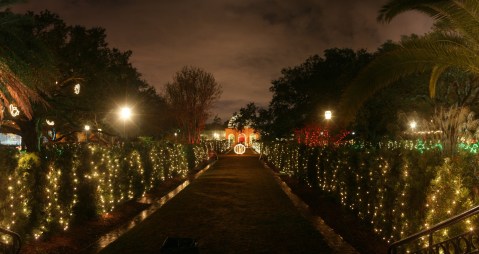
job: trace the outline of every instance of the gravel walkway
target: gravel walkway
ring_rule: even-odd
[[[204,173],[174,198],[140,224],[129,231],[99,253],[159,253],[164,240],[168,237],[181,237],[194,238],[199,242],[199,253],[332,253],[323,237],[300,213],[291,202],[268,170],[261,163],[256,155],[228,155],[220,157],[219,161],[210,169]]]

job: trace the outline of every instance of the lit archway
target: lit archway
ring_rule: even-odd
[[[228,140],[230,147],[233,143],[234,145],[235,135],[233,134],[229,134],[228,136]]]
[[[256,139],[256,134],[250,134],[249,141],[250,144],[252,144],[256,141],[257,137]]]
[[[238,143],[240,143],[244,144],[246,141],[246,135],[242,133],[238,135]]]

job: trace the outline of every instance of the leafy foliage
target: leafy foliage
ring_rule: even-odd
[[[475,155],[468,153],[459,153],[454,157],[444,159],[438,149],[423,150],[420,143],[413,145],[406,143],[400,144],[392,142],[384,143],[378,147],[356,144],[352,145],[313,147],[289,143],[263,143],[263,152],[268,162],[282,173],[290,176],[307,186],[318,190],[334,199],[353,212],[370,227],[376,234],[389,243],[407,236],[468,209],[479,202],[477,187],[478,181],[475,168],[476,162]],[[466,232],[471,227],[467,223],[449,231],[449,236],[453,236],[455,232]],[[426,242],[419,242],[420,247]]]
[[[333,110],[337,107],[336,103],[341,94],[342,90],[363,66],[371,61],[372,55],[363,50],[355,52],[350,49],[341,49],[336,48],[324,50],[324,58],[316,55],[309,58],[299,66],[288,68],[282,70],[282,77],[273,81],[270,89],[273,93],[273,97],[269,107],[271,118],[271,124],[275,126],[275,136],[284,137],[290,134],[296,128],[300,128],[308,124],[315,123],[319,123],[323,120],[321,116],[325,110]]]
[[[88,29],[81,26],[67,26],[59,16],[48,11],[39,14],[29,13],[22,15],[15,15],[8,12],[1,14],[6,17],[12,16],[23,22],[16,22],[14,26],[0,27],[0,31],[8,35],[15,32],[15,36],[0,37],[0,51],[8,60],[7,65],[28,85],[26,92],[20,93],[22,89],[15,89],[19,97],[29,95],[29,91],[37,95],[28,97],[34,103],[29,111],[23,110],[26,115],[6,120],[15,122],[16,129],[11,127],[8,131],[20,134],[28,151],[40,151],[40,140],[51,127],[46,124],[46,119],[55,122],[55,128],[63,135],[70,136],[82,130],[85,124],[89,124],[94,130],[101,128],[104,134],[114,135],[123,131],[123,125],[118,119],[116,112],[120,105],[128,104],[135,111],[135,124],[129,124],[126,131],[132,135],[146,135],[158,137],[168,127],[166,101],[156,93],[155,89],[146,83],[138,72],[130,63],[131,51],[124,52],[108,46],[105,30],[97,27]],[[81,85],[80,94],[74,94],[74,88],[76,84]],[[51,107],[45,108],[46,102]]]
[[[479,18],[479,2],[469,0],[441,1],[423,0],[416,1],[406,0],[391,0],[380,10],[379,20],[388,22],[398,14],[407,11],[414,10],[422,12],[436,19],[438,30],[420,37],[415,37],[401,42],[400,46],[375,58],[367,67],[363,69],[343,94],[341,102],[341,108],[348,120],[352,120],[358,108],[365,100],[373,95],[382,88],[413,74],[420,72],[430,72],[429,89],[431,98],[436,97],[436,88],[438,81],[443,74],[452,67],[461,69],[477,76],[479,72],[477,43],[479,38],[477,25]]]
[[[70,224],[74,221],[80,222],[86,219],[104,215],[126,201],[141,197],[148,192],[153,191],[167,180],[176,177],[184,179],[190,170],[194,172],[209,159],[210,149],[216,148],[220,152],[226,150],[227,142],[216,141],[198,145],[192,145],[192,168],[188,168],[185,147],[179,144],[154,142],[125,144],[108,147],[95,144],[58,144],[49,146],[39,154],[33,153],[20,153],[12,149],[1,149],[0,165],[9,166],[0,170],[0,219],[0,227],[9,229],[32,238],[37,238],[46,233],[61,230],[68,230]]]
[[[3,110],[11,105],[17,107],[24,113],[26,118],[31,119],[33,116],[33,106],[35,103],[43,106],[47,105],[46,101],[35,91],[32,85],[41,79],[46,80],[52,76],[48,75],[47,70],[52,71],[52,59],[48,52],[39,39],[29,35],[25,28],[32,24],[32,20],[27,17],[17,15],[7,11],[0,13],[0,68],[1,72],[0,79],[0,121],[5,117]]]
[[[353,78],[360,69],[372,60],[373,55],[363,50],[355,51],[351,49],[332,48],[324,51],[324,57],[317,55],[311,56],[300,65],[283,69],[281,77],[273,81],[270,90],[274,95],[267,109],[259,107],[251,102],[241,109],[235,120],[235,126],[240,129],[249,124],[256,130],[260,132],[263,139],[290,138],[294,130],[310,125],[317,125],[324,126],[325,122],[322,116],[325,110],[333,110],[336,118],[341,119],[340,112],[336,110],[337,106],[337,101],[341,94],[343,89]],[[338,127],[332,125],[328,128]]]

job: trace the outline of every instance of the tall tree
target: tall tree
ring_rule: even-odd
[[[27,118],[32,119],[32,107],[31,103],[44,103],[45,101],[34,91],[23,83],[17,75],[4,63],[0,61],[0,107],[0,121],[4,119],[4,115],[5,111],[10,111],[13,117],[18,114],[22,111]]]
[[[271,140],[276,137],[277,129],[271,113],[272,111],[256,105],[255,103],[251,102],[244,107],[240,108],[239,113],[234,113],[230,121],[227,123],[229,127],[232,127],[241,130],[247,126],[253,128],[255,132],[260,133],[262,140]]]
[[[333,48],[324,51],[324,57],[314,55],[298,66],[283,69],[281,77],[273,81],[270,90],[274,93],[268,109],[269,113],[263,112],[263,116],[269,116],[270,122],[273,127],[269,128],[269,134],[275,137],[289,137],[294,129],[303,127],[309,124],[320,124],[325,110],[335,110],[337,101],[344,87],[348,84],[361,68],[371,61],[373,55],[363,50],[357,51],[348,48],[343,49]]]
[[[429,97],[426,91],[428,77],[424,74],[417,74],[402,79],[378,91],[375,96],[368,99],[358,108],[355,120],[350,127],[354,130],[356,136],[374,143],[385,138],[397,138],[397,135],[404,131],[402,120],[398,118],[398,113],[403,112],[416,112],[422,115],[427,115],[433,112],[433,102]],[[400,44],[389,41],[380,46],[374,54],[374,58],[398,48]],[[418,36],[412,35],[410,36],[403,36],[403,40]]]
[[[173,76],[173,82],[166,84],[165,91],[165,96],[171,111],[176,119],[177,123],[182,131],[181,135],[190,144],[198,143],[200,140],[200,133],[204,127],[206,121],[210,115],[210,110],[220,97],[222,92],[221,85],[215,79],[213,75],[198,67],[185,66]]]
[[[436,92],[436,84],[441,75],[451,67],[457,67],[477,76],[479,72],[479,50],[476,46],[479,42],[479,2],[474,0],[390,0],[382,8],[379,13],[378,20],[384,22],[388,22],[401,13],[414,10],[427,14],[436,20],[436,31],[423,36],[402,41],[400,47],[378,57],[363,70],[345,91],[341,100],[342,110],[349,120],[353,119],[354,114],[362,103],[380,89],[414,73],[423,72],[430,72],[429,86],[430,96],[435,98]]]
[[[8,24],[3,23],[0,29],[0,57],[3,61],[17,78],[11,78],[12,83],[4,84],[3,90],[9,92],[11,97],[16,97],[11,95],[16,93],[24,96],[13,100],[16,105],[9,105],[14,109],[17,104],[20,110],[16,110],[16,114],[7,114],[3,120],[12,121],[18,124],[14,127],[20,128],[23,132],[22,141],[35,140],[35,131],[31,131],[26,125],[22,126],[21,123],[36,123],[35,114],[36,108],[46,109],[48,104],[44,95],[41,91],[47,91],[55,85],[54,80],[58,73],[55,64],[55,60],[51,52],[43,42],[31,28],[34,26],[34,20],[29,16],[14,14],[8,11],[0,12],[0,19],[5,20],[9,20]],[[24,87],[19,86],[12,92],[8,87],[19,83],[16,81],[21,81]],[[3,102],[4,105],[10,101],[7,95]],[[35,151],[37,146],[31,145],[30,148]]]
[[[33,112],[32,105],[36,103],[46,107],[46,102],[39,94],[35,92],[30,83],[38,80],[41,75],[39,66],[43,66],[43,70],[52,65],[48,53],[38,39],[33,37],[25,38],[23,27],[32,23],[31,19],[23,16],[14,14],[8,11],[0,13],[0,114],[0,121],[4,118],[5,111],[14,111],[14,114],[22,112],[26,118],[31,119]],[[0,8],[11,4],[20,1],[1,1]]]
[[[99,28],[88,29],[80,26],[68,26],[55,14],[46,11],[39,14],[29,13],[23,16],[33,22],[21,26],[22,36],[18,36],[22,42],[31,37],[43,43],[54,60],[51,70],[41,66],[33,59],[26,58],[24,62],[34,67],[35,73],[46,73],[36,80],[30,78],[28,83],[29,87],[48,101],[50,107],[46,108],[36,104],[32,107],[32,117],[28,118],[24,116],[8,119],[15,122],[27,148],[32,151],[40,150],[40,139],[42,135],[42,129],[50,128],[46,123],[47,119],[55,122],[55,129],[63,134],[67,134],[82,131],[85,124],[90,124],[95,131],[100,128],[107,133],[119,133],[122,129],[116,111],[122,104],[127,103],[134,107],[136,118],[129,127],[131,133],[157,136],[161,129],[151,125],[162,126],[157,120],[167,121],[158,116],[165,115],[161,110],[166,108],[166,103],[156,92],[154,88],[150,86],[142,79],[140,73],[130,64],[131,51],[121,51],[107,46],[105,29]],[[78,83],[79,87],[77,95],[73,89]],[[153,119],[156,121],[148,121],[144,119]]]
[[[255,129],[255,130],[258,129],[257,123],[259,122],[258,116],[259,112],[258,112],[260,109],[255,103],[251,102],[246,105],[246,106],[241,108],[239,112],[240,113],[233,113],[233,121],[229,123],[232,124],[237,130],[241,131],[246,127],[251,127]]]

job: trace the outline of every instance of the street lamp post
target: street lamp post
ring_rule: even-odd
[[[325,111],[324,116],[324,117],[326,121],[326,134],[327,144],[329,144],[329,123],[332,118],[332,111],[329,110]]]
[[[325,112],[324,116],[326,120],[331,120],[332,116],[332,112],[328,110],[326,111]]]
[[[411,137],[414,137],[416,128],[417,128],[417,122],[413,120],[410,122],[409,121],[409,126],[411,130]]]
[[[48,126],[51,126],[51,135],[52,141],[55,141],[56,140],[56,136],[55,127],[54,128],[55,122],[53,121],[49,121],[51,120],[46,119],[46,122]]]
[[[121,108],[119,112],[120,119],[123,121],[123,134],[124,138],[128,138],[126,136],[126,121],[130,119],[132,115],[131,107],[125,106]]]
[[[84,127],[86,139],[87,144],[88,142],[88,133],[90,129],[90,126],[89,125],[85,125]]]
[[[414,131],[416,129],[417,125],[416,120],[415,122],[414,120],[410,122],[409,125],[412,131]]]

